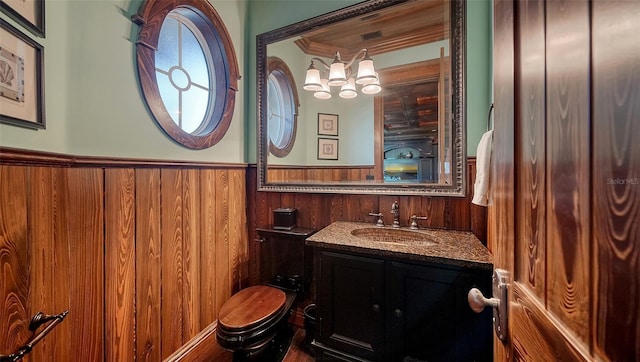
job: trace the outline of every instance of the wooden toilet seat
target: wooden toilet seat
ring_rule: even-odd
[[[285,292],[279,289],[268,286],[253,286],[244,289],[232,296],[221,308],[219,314],[219,325],[224,329],[228,331],[246,331],[260,325],[268,324],[270,320],[277,318],[285,306],[287,298]]]

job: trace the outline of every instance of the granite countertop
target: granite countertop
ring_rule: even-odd
[[[428,262],[489,270],[493,269],[493,259],[488,249],[470,232],[436,229],[427,229],[411,230],[405,227],[399,229],[386,226],[379,228],[370,223],[348,222],[339,221],[331,224],[306,239],[307,245],[331,249],[369,254],[373,256],[385,256],[417,261]],[[379,230],[383,233],[399,230],[410,233],[418,233],[426,235],[431,242],[415,241],[391,242],[372,241],[365,238],[352,235],[352,231],[359,229],[374,229]]]

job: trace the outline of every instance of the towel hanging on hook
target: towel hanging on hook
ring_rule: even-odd
[[[490,130],[492,130],[493,127],[491,125],[491,117],[494,106],[494,105],[495,104],[491,103],[488,113],[487,127],[487,131]]]

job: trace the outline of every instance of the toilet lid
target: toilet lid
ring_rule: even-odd
[[[285,304],[286,299],[286,295],[282,290],[268,286],[253,286],[242,290],[231,297],[221,308],[219,314],[219,323],[228,328],[233,329],[247,329],[268,319],[281,311]]]

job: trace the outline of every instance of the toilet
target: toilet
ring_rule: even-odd
[[[237,356],[249,358],[260,354],[271,345],[276,344],[277,337],[288,332],[288,318],[297,295],[295,291],[281,289],[270,285],[260,285],[246,288],[235,294],[221,307],[216,332],[217,342],[224,348],[236,353],[235,359],[243,359]]]
[[[219,345],[228,350],[234,352],[234,361],[256,360],[263,361],[280,361],[286,352],[293,335],[293,328],[289,323],[289,319],[310,282],[305,276],[304,239],[314,232],[310,229],[297,228],[293,230],[281,231],[270,229],[257,229],[265,239],[261,246],[264,250],[260,254],[261,264],[265,269],[266,278],[263,285],[251,286],[241,290],[229,298],[220,308],[216,330],[216,339]]]

